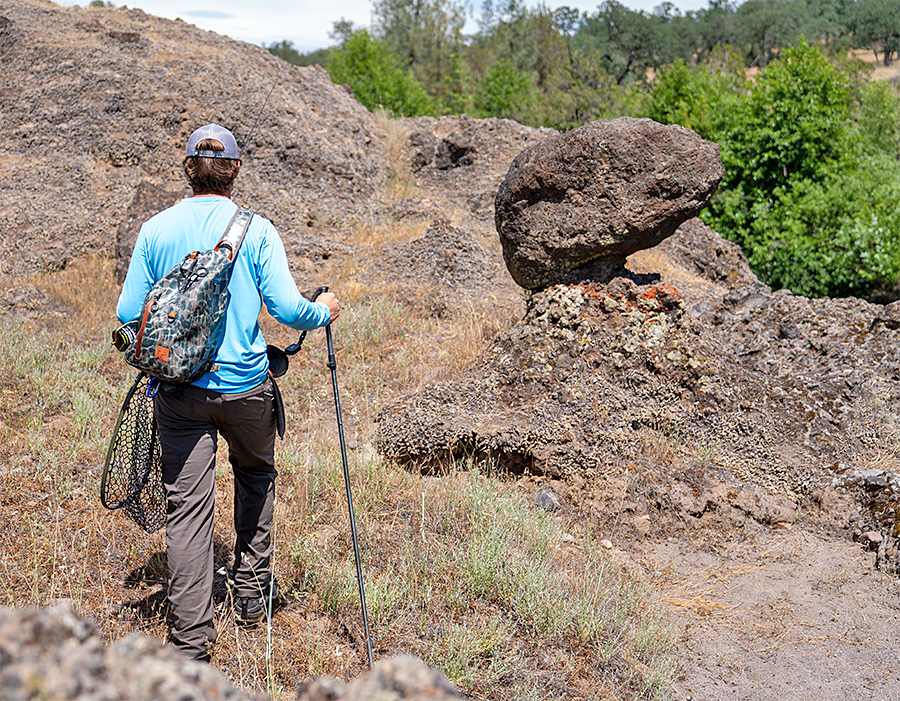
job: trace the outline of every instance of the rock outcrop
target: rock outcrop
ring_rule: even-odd
[[[398,293],[399,298],[424,306],[436,317],[449,310],[458,311],[471,307],[471,300],[481,294],[486,294],[509,281],[502,268],[502,261],[497,253],[486,249],[473,240],[471,235],[443,220],[433,220],[423,235],[412,240],[389,245],[374,258],[361,277],[378,286],[389,286]]]
[[[664,126],[648,119],[623,118],[594,122],[533,146],[516,157],[499,189],[495,204],[495,220],[509,273],[518,284],[533,291],[560,282],[603,277],[620,270],[627,256],[641,249],[653,247],[672,234],[681,223],[697,215],[709,201],[724,174],[716,144],[705,141],[691,131],[679,126]]]
[[[900,332],[891,325],[891,309],[858,300],[815,300],[771,290],[754,277],[737,250],[695,219],[663,244],[669,257],[685,250],[705,251],[705,257],[687,270],[662,270],[634,255],[627,264],[643,273],[625,273],[606,281],[552,286],[531,296],[523,321],[497,337],[470,372],[449,382],[433,384],[386,407],[379,417],[379,448],[385,456],[414,468],[438,471],[455,459],[471,456],[509,471],[578,479],[610,477],[624,465],[658,461],[653,442],[678,444],[679,460],[697,470],[692,479],[705,480],[716,474],[796,499],[832,481],[829,468],[840,463],[849,467],[877,459],[882,445],[889,459],[897,429],[890,407],[900,399]]]
[[[242,147],[245,164],[237,183],[234,199],[273,219],[284,237],[314,228],[327,231],[337,220],[372,212],[374,190],[384,181],[384,135],[376,118],[317,67],[293,67],[262,48],[200,30],[182,21],[170,21],[127,8],[63,7],[44,0],[5,0],[0,7],[0,106],[4,127],[0,163],[4,176],[3,226],[0,230],[0,264],[7,275],[59,268],[87,252],[112,257],[118,227],[141,181],[167,191],[189,194],[181,168],[185,142],[195,127],[213,120],[232,129]],[[276,86],[251,139],[249,133],[271,86]]]

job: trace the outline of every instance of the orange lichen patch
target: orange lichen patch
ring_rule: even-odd
[[[599,291],[593,282],[584,282],[574,286],[582,293],[582,295],[587,299],[601,300],[610,296],[605,289]]]
[[[670,285],[661,284],[652,286],[643,292],[640,296],[641,301],[650,304],[657,304],[661,310],[671,308],[677,304],[684,301],[684,295],[674,287]]]
[[[636,311],[644,314],[647,321],[657,320],[653,315],[672,310],[682,305],[684,301],[684,295],[675,287],[665,284],[652,285],[635,294],[632,289],[619,294],[611,294],[605,286],[600,286],[592,282],[584,282],[575,286],[587,302],[603,307],[610,302],[614,304],[616,308],[626,313]]]

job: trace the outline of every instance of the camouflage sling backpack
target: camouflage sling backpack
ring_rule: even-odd
[[[212,362],[223,334],[228,294],[227,288],[231,277],[233,265],[253,214],[249,209],[241,207],[234,215],[221,239],[213,249],[189,254],[153,286],[145,297],[134,340],[125,351],[125,360],[129,364],[160,380],[178,384],[191,383],[213,368]]]

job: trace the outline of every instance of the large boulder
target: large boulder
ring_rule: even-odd
[[[593,484],[646,468],[666,484],[674,463],[689,482],[718,476],[743,481],[749,492],[716,502],[765,522],[782,522],[787,512],[771,509],[756,497],[755,487],[796,500],[859,471],[897,462],[896,407],[900,394],[900,307],[875,305],[858,299],[809,299],[768,288],[754,277],[740,251],[697,220],[687,222],[663,245],[631,255],[626,272],[609,280],[554,285],[529,295],[523,320],[498,334],[481,356],[453,378],[428,385],[385,406],[379,414],[377,448],[384,457],[411,470],[442,473],[472,459],[492,470]],[[685,252],[697,251],[697,258],[689,261]]]
[[[591,123],[534,145],[517,155],[498,191],[495,203],[495,221],[509,272],[518,284],[533,291],[560,282],[596,277],[598,270],[615,271],[621,268],[627,255],[655,246],[705,207],[724,174],[717,145],[680,126],[664,126],[649,119],[622,118]]]

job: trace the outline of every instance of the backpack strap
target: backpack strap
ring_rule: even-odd
[[[228,224],[225,232],[213,250],[218,251],[222,247],[228,247],[228,258],[233,262],[236,258],[238,252],[250,223],[253,213],[248,207],[240,206]]]
[[[156,303],[158,296],[154,296],[152,302],[148,301],[145,301],[144,307],[135,343],[135,352],[134,356],[136,360],[140,358],[142,343],[148,317],[153,307]]]

